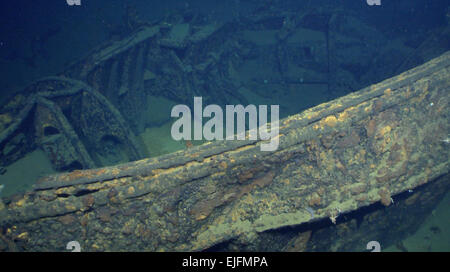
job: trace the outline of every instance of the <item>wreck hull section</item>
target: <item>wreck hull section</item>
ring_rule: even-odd
[[[277,230],[329,218],[330,222],[349,212],[377,203],[387,206],[391,206],[393,196],[441,178],[437,186],[440,190],[433,199],[439,199],[448,187],[449,157],[448,143],[444,142],[449,130],[450,52],[423,65],[360,91],[320,105],[280,121],[279,149],[273,152],[260,152],[261,141],[228,141],[211,143],[163,156],[105,168],[70,172],[45,178],[37,184],[35,190],[0,206],[0,225],[4,231],[2,235],[6,250],[58,251],[64,249],[67,242],[77,240],[85,251],[125,250],[176,251],[206,250],[230,241],[240,241],[236,244],[255,250],[261,249],[258,245],[264,235]],[[307,230],[302,229],[299,243],[308,249]],[[284,250],[292,241],[286,238],[279,250]]]

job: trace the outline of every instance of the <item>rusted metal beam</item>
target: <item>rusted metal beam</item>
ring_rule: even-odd
[[[450,51],[423,65],[360,91],[320,105],[280,121],[279,149],[272,152],[260,151],[261,141],[230,141],[214,142],[163,156],[105,168],[60,174],[42,179],[33,190],[0,206],[0,226],[6,230],[5,238],[15,242],[15,246],[23,250],[62,250],[66,242],[77,240],[85,250],[134,250],[171,251],[204,250],[226,241],[238,239],[251,244],[263,232],[327,218],[334,220],[337,216],[380,201],[384,205],[390,205],[392,196],[429,182],[449,172],[449,144],[441,140],[447,138],[449,133]]]

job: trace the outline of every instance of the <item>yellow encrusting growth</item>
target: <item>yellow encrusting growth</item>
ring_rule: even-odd
[[[135,188],[132,186],[130,186],[127,191],[128,194],[131,195],[135,193]]]
[[[379,135],[383,137],[387,134],[390,133],[391,129],[392,130],[391,126],[388,125],[386,126],[381,129],[379,134],[381,134]]]
[[[326,125],[330,127],[335,127],[337,122],[337,120],[335,116],[332,115],[325,118],[325,119],[321,121],[321,122],[323,126]]]

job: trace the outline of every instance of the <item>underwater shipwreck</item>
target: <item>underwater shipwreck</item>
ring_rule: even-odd
[[[221,24],[208,21],[194,13],[175,14],[153,23],[134,21],[132,33],[98,47],[57,75],[37,80],[13,96],[1,107],[0,146],[2,166],[11,164],[37,148],[43,150],[57,173],[43,177],[28,191],[0,198],[0,251],[66,251],[67,242],[78,241],[83,251],[345,251],[364,250],[368,241],[378,241],[383,245],[395,243],[407,233],[415,230],[449,190],[450,166],[449,154],[450,52],[441,44],[433,41],[450,37],[448,27],[425,40],[405,59],[390,57],[392,64],[382,62],[377,68],[360,64],[366,53],[383,45],[375,29],[361,21],[359,29],[347,32],[356,19],[349,11],[312,9],[299,14],[263,7],[249,16]],[[149,106],[148,96],[161,96],[176,102],[191,105],[193,96],[201,96],[206,102],[221,104],[250,104],[242,89],[266,92],[272,84],[281,91],[297,86],[318,86],[336,95],[321,104],[284,116],[279,123],[279,147],[276,151],[260,152],[261,140],[207,142],[168,154],[150,157],[138,135],[143,130]],[[268,75],[256,71],[246,79],[236,80],[250,62],[266,64],[274,70]],[[113,161],[126,162],[110,165],[103,158],[113,156]],[[342,53],[344,49],[353,51],[354,60]],[[438,52],[433,59],[427,58],[431,51]],[[358,52],[358,40],[366,48]]]

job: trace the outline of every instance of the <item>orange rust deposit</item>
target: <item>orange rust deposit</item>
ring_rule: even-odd
[[[249,193],[258,187],[262,188],[266,186],[272,182],[275,174],[272,170],[261,177],[255,179],[250,183],[246,185],[236,186],[230,188],[224,192],[223,191],[215,194],[213,198],[202,201],[197,202],[190,210],[190,214],[193,215],[196,220],[201,220],[205,219],[212,213],[215,208],[238,199],[244,195]]]
[[[320,206],[321,202],[321,197],[317,194],[319,193],[313,193],[310,198],[309,201],[309,206]]]
[[[185,140],[185,144],[186,148],[192,148],[193,146],[192,142],[189,140]]]
[[[74,223],[76,219],[75,218],[73,215],[63,215],[65,216],[61,216],[58,220],[63,224],[66,225],[70,225]]]
[[[82,200],[82,202],[85,208],[87,209],[93,206],[95,201],[94,197],[92,196],[94,195],[89,195],[85,196]]]
[[[371,119],[366,126],[367,137],[368,136],[370,138],[375,135],[376,127],[376,123],[375,119]]]
[[[66,175],[66,179],[67,181],[71,181],[74,180],[79,179],[87,175],[88,172],[87,172],[80,170],[74,170],[74,171],[67,174]]]
[[[384,206],[388,206],[392,204],[392,198],[390,192],[385,188],[383,188],[379,190],[378,193],[381,198],[380,201]]]

